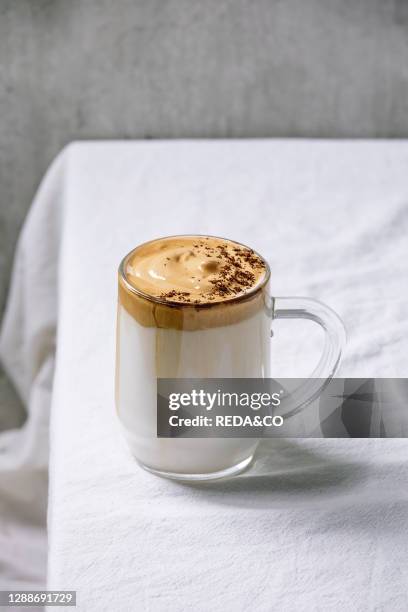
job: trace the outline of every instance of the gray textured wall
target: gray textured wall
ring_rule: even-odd
[[[79,138],[296,136],[377,137],[408,135],[408,0],[103,0],[0,0],[0,312],[3,303],[13,249],[19,228],[39,180],[54,155],[68,141]]]

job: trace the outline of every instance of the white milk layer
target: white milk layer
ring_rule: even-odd
[[[170,329],[160,329],[142,326],[119,304],[118,309],[117,390],[117,410],[132,452],[141,463],[156,470],[184,474],[206,474],[227,469],[251,457],[258,442],[253,439],[175,439],[157,438],[157,378],[260,378],[269,376],[270,346],[270,319],[265,311],[261,310],[249,318],[234,324],[205,330],[190,331]]]

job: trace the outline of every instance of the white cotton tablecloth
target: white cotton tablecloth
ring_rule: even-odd
[[[26,375],[53,355],[53,321],[58,324],[55,378],[51,409],[48,587],[77,590],[79,611],[223,611],[227,610],[332,611],[388,611],[407,609],[408,493],[408,443],[404,440],[339,440],[271,441],[262,445],[253,468],[233,481],[197,486],[180,485],[145,473],[135,464],[120,434],[114,411],[114,376],[116,269],[122,256],[138,243],[166,234],[195,233],[221,235],[252,245],[271,262],[273,294],[317,296],[335,309],[345,322],[350,340],[339,376],[407,376],[408,322],[407,314],[408,142],[267,141],[83,143],[72,145],[62,153],[45,179],[20,242],[29,253],[26,269],[15,269],[13,291],[3,332],[2,354],[8,353],[8,370],[29,389],[50,391],[50,383]],[[312,330],[288,321],[274,327],[279,359],[274,362],[275,374],[305,376],[316,353]],[[27,463],[41,455],[47,401],[41,407],[26,396],[31,413],[25,434]],[[24,337],[24,351],[15,340],[19,312],[28,306],[26,271],[41,283],[43,294],[30,303],[33,334]],[[41,354],[28,352],[39,342]]]

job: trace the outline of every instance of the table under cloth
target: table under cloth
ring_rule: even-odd
[[[349,340],[339,375],[354,377],[406,377],[407,369],[408,142],[338,142],[282,140],[239,141],[109,142],[74,143],[62,152],[43,181],[20,240],[2,342],[2,356],[17,385],[23,385],[30,418],[18,441],[28,465],[47,450],[47,401],[32,403],[33,387],[50,391],[50,377],[34,377],[29,373],[53,354],[56,331],[56,363],[51,406],[48,530],[49,535],[48,588],[77,590],[78,609],[85,611],[224,611],[390,611],[407,609],[408,493],[408,442],[396,439],[274,440],[262,443],[253,466],[244,474],[229,481],[190,486],[158,478],[137,467],[121,435],[114,408],[115,316],[117,293],[116,269],[123,255],[140,242],[164,235],[194,233],[227,236],[252,246],[270,260],[273,295],[305,295],[321,299],[334,308],[344,320]],[[280,375],[307,375],[315,347],[296,323],[276,325]]]

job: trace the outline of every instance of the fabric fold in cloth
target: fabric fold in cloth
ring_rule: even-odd
[[[49,421],[54,367],[57,317],[57,275],[62,209],[63,178],[66,156],[61,154],[54,162],[44,178],[24,224],[16,249],[9,294],[0,336],[0,357],[3,368],[14,385],[26,408],[27,417],[23,427],[0,433],[0,589],[40,588],[45,586],[46,557],[46,522],[49,440]]]

